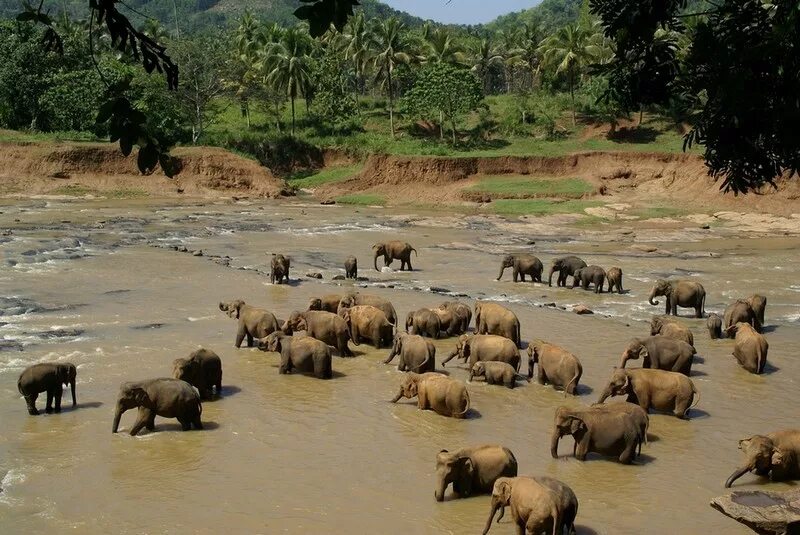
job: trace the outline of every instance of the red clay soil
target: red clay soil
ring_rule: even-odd
[[[234,196],[278,197],[290,191],[283,180],[274,177],[269,170],[254,161],[243,158],[223,149],[206,147],[178,148],[171,153],[180,161],[180,172],[171,180],[159,169],[150,176],[141,176],[136,166],[136,153],[124,158],[117,145],[86,143],[0,143],[0,192],[23,192],[27,194],[46,194],[63,189],[67,186],[79,187],[100,193],[113,190],[140,190],[154,196],[175,196],[181,194],[203,197]]]

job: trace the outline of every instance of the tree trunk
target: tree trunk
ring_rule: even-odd
[[[394,124],[393,115],[393,92],[392,83],[391,68],[387,66],[388,93],[389,101],[390,132],[393,139],[395,138]]]
[[[639,118],[637,126],[637,128],[641,126],[643,118],[643,109],[644,108],[640,107],[639,114]]]
[[[444,120],[443,113],[440,109],[439,114],[439,122],[440,140],[443,140],[443,126]]]
[[[574,128],[576,125],[576,110],[575,106],[574,87],[574,74],[571,70],[569,75],[570,85],[570,92],[572,108],[572,122]]]
[[[451,119],[452,135],[453,145],[456,145],[456,126],[454,118],[453,119],[451,115]]]
[[[291,115],[292,117],[291,132],[293,138],[295,135],[295,98],[293,94],[292,94],[290,98],[291,102]]]

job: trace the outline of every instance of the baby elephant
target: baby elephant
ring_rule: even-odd
[[[289,283],[290,258],[286,257],[281,254],[276,254],[272,253],[271,265],[270,282],[273,284],[278,284]]]
[[[778,431],[764,435],[756,435],[739,441],[739,448],[746,455],[746,461],[744,465],[734,471],[725,483],[725,488],[730,488],[734,481],[749,472],[753,472],[762,477],[770,476],[773,481],[783,481],[800,479],[800,429]]]
[[[528,379],[533,378],[535,364],[539,365],[537,373],[537,382],[542,385],[549,384],[563,389],[565,394],[576,395],[578,383],[582,375],[582,365],[577,357],[559,346],[540,340],[536,340],[528,345],[527,352],[529,356],[528,367]]]
[[[280,332],[275,332],[260,341],[259,348],[263,351],[277,352],[281,354],[281,361],[279,369],[279,374],[289,374],[295,369],[302,373],[312,373],[316,377],[322,379],[329,379],[333,377],[331,347],[323,342],[309,336],[293,337]]]
[[[346,274],[345,275],[346,279],[358,279],[358,273],[357,258],[354,256],[350,256],[345,260],[344,265]]]
[[[694,342],[693,335],[689,328],[683,324],[672,320],[667,316],[654,316],[651,320],[651,336],[661,335],[671,339],[684,341],[690,345],[694,346]]]
[[[221,395],[222,387],[222,365],[220,357],[212,351],[201,348],[190,354],[188,358],[175,359],[173,363],[173,378],[185,381],[198,389],[202,400],[211,399],[215,386],[217,395]]]
[[[680,373],[662,370],[641,368],[639,369],[616,369],[609,382],[599,399],[597,403],[603,403],[608,397],[627,395],[627,401],[638,405],[647,412],[650,408],[664,412],[670,412],[679,418],[686,418],[688,410],[694,406],[695,395],[699,401],[699,394],[692,380],[688,377]]]
[[[254,340],[263,338],[276,331],[280,328],[277,320],[272,313],[264,309],[258,308],[248,305],[242,300],[238,299],[227,303],[219,302],[219,310],[227,313],[231,318],[236,319],[238,324],[235,342],[235,347],[238,349],[246,337],[248,347],[253,347]]]
[[[457,418],[464,418],[470,407],[470,398],[464,383],[438,373],[427,372],[423,374],[409,373],[404,377],[398,393],[390,402],[395,403],[402,397],[409,399],[417,397],[419,410],[432,410],[441,415]]]
[[[76,368],[74,364],[68,363],[40,363],[28,367],[23,371],[18,380],[18,391],[24,396],[29,414],[38,416],[39,412],[36,408],[35,403],[39,393],[46,392],[47,398],[45,412],[49,414],[53,412],[60,413],[63,389],[62,385],[69,385],[71,389],[73,407],[76,407]],[[51,407],[55,399],[55,408]]]
[[[155,429],[155,417],[177,418],[184,431],[203,428],[201,420],[202,408],[200,397],[193,387],[186,382],[178,379],[168,378],[161,378],[137,382],[126,382],[121,385],[117,400],[112,432],[117,433],[122,414],[128,410],[139,407],[137,419],[130,431],[130,435],[135,436],[145,427],[151,431]]]
[[[706,323],[710,338],[713,340],[722,338],[722,318],[715,313],[711,313],[708,317]]]
[[[519,378],[531,382],[530,378],[518,374],[514,368],[508,363],[497,361],[479,361],[474,363],[473,367],[470,370],[469,379],[470,383],[474,377],[484,377],[487,384],[494,385],[502,385],[512,389],[516,386],[516,379]]]
[[[518,463],[513,453],[507,448],[497,445],[484,445],[475,447],[465,447],[453,452],[444,449],[439,452],[436,458],[436,469],[437,483],[435,491],[435,499],[439,502],[443,502],[446,489],[452,483],[454,492],[458,497],[463,498],[479,494],[491,493],[493,487],[496,480],[501,477],[516,477],[518,472]]]
[[[766,363],[769,345],[764,336],[759,333],[748,323],[739,322],[733,325],[726,331],[729,337],[735,337],[735,341],[733,354],[741,366],[751,373],[756,374],[762,374]]]
[[[442,330],[441,323],[439,316],[431,310],[426,308],[422,308],[408,313],[406,321],[406,332],[410,334],[417,334],[428,337],[438,339]]]
[[[608,284],[608,292],[611,293],[615,287],[619,294],[625,293],[622,286],[623,273],[620,267],[613,267],[608,270],[606,275]]]
[[[594,284],[594,293],[602,293],[606,275],[605,271],[601,266],[592,265],[575,270],[572,289],[580,284],[583,290],[588,290],[590,284]]]
[[[558,535],[563,534],[563,523],[559,510],[559,497],[550,487],[541,483],[530,477],[501,477],[496,480],[492,492],[490,515],[484,528],[483,535],[489,532],[497,510],[502,510],[498,522],[502,517],[506,506],[510,507],[513,521],[519,534],[538,535],[544,533]]]
[[[433,372],[435,369],[435,357],[436,349],[432,342],[418,335],[413,335],[402,333],[398,333],[395,337],[392,349],[387,359],[382,362],[388,365],[395,357],[399,355],[399,361],[397,367],[398,371],[410,371],[419,373],[428,372]]]

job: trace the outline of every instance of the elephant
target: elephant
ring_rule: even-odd
[[[221,395],[222,387],[222,365],[220,357],[212,351],[202,348],[191,353],[188,358],[175,359],[173,363],[173,378],[183,380],[198,389],[202,401],[211,398],[215,386],[217,395]]]
[[[723,337],[722,330],[722,319],[715,313],[710,313],[706,323],[708,328],[710,339],[719,339]]]
[[[690,345],[694,346],[694,339],[691,330],[683,324],[676,321],[671,320],[669,316],[654,316],[651,320],[650,325],[651,327],[650,332],[651,336],[661,335],[672,339],[684,341]]]
[[[409,243],[397,240],[387,242],[374,244],[372,247],[374,254],[374,267],[376,271],[379,271],[377,267],[377,258],[382,255],[384,259],[385,266],[389,266],[395,258],[401,260],[401,265],[400,270],[403,271],[407,265],[409,271],[413,271],[411,263],[411,252],[418,253]]]
[[[338,294],[328,294],[321,297],[315,298],[311,298],[308,306],[308,310],[323,311],[330,312],[336,314],[341,300],[342,296]]]
[[[647,444],[648,442],[649,416],[648,412],[637,404],[623,401],[622,402],[604,403],[596,403],[590,406],[597,410],[612,413],[623,414],[630,418],[639,431],[639,435],[642,439],[638,447],[638,451],[637,455],[641,454],[642,443]]]
[[[354,256],[348,256],[344,263],[345,271],[345,275],[346,279],[358,279],[358,273],[357,258]]]
[[[660,301],[654,301],[655,296],[664,296],[666,299],[665,315],[671,315],[678,316],[677,307],[690,308],[694,308],[696,318],[702,318],[704,314],[704,307],[706,295],[705,289],[700,283],[693,281],[680,280],[674,281],[659,279],[651,290],[648,301],[652,305],[657,306]]]
[[[422,308],[408,313],[406,320],[406,332],[410,334],[417,334],[437,339],[440,337],[441,327],[441,322],[438,315],[431,310],[426,308]]]
[[[751,471],[762,477],[770,476],[772,481],[783,481],[800,479],[800,430],[783,430],[763,435],[755,435],[739,441],[738,447],[746,455],[746,461],[744,465],[734,471],[725,483],[725,488],[730,488],[735,480]]]
[[[756,332],[761,333],[761,325],[755,312],[747,301],[743,300],[737,300],[725,308],[723,319],[723,329],[727,331],[732,326],[740,322],[750,324]]]
[[[556,411],[554,421],[554,429],[551,441],[551,456],[558,459],[558,445],[560,438],[566,435],[572,435],[576,443],[573,455],[579,460],[584,461],[589,452],[593,452],[617,458],[622,464],[630,464],[635,458],[637,447],[640,447],[645,438],[642,434],[641,426],[632,414],[618,410],[610,410],[602,406],[577,409],[571,409],[562,405]]]
[[[394,335],[394,325],[388,321],[383,311],[373,306],[367,305],[359,305],[348,308],[340,308],[339,314],[345,322],[351,339],[356,346],[360,345],[362,340],[366,340],[377,349],[391,345]]]
[[[201,431],[203,427],[201,420],[202,408],[200,396],[190,384],[180,379],[168,378],[159,378],[137,382],[126,382],[121,384],[118,396],[112,429],[112,434],[117,432],[122,414],[128,410],[139,407],[137,418],[129,432],[131,436],[135,436],[145,427],[152,432],[155,427],[155,417],[176,418],[185,432],[193,428]]]
[[[446,489],[452,483],[454,493],[460,498],[464,498],[479,494],[491,493],[495,482],[500,477],[516,477],[518,472],[518,464],[515,456],[508,448],[498,445],[483,445],[475,447],[465,447],[453,452],[443,449],[436,456],[436,481],[435,498],[437,502],[443,502]]]
[[[588,290],[590,284],[594,284],[594,292],[599,294],[603,292],[603,286],[605,282],[606,275],[605,271],[601,266],[591,265],[575,270],[573,278],[573,283],[572,288],[574,288],[580,283],[583,290]]]
[[[77,370],[75,364],[65,362],[63,363],[40,363],[29,366],[20,375],[18,381],[18,390],[25,399],[29,415],[39,415],[35,405],[39,393],[46,392],[47,398],[45,412],[49,413],[61,413],[61,401],[63,390],[62,385],[70,386],[73,406],[76,407],[76,380]],[[56,403],[53,409],[53,399]]]
[[[519,373],[521,361],[519,351],[513,341],[501,336],[491,335],[463,335],[458,338],[456,348],[442,362],[442,366],[457,356],[467,362],[470,370],[477,361],[499,361],[508,363]]]
[[[733,354],[741,366],[751,373],[755,374],[759,374],[763,373],[766,363],[769,345],[764,336],[757,332],[750,324],[740,322],[730,327],[726,332],[729,337],[735,338]]]
[[[339,307],[347,308],[359,305],[368,305],[373,306],[383,311],[388,321],[395,326],[398,325],[398,316],[391,302],[387,299],[376,295],[355,292],[349,293],[342,297],[338,306],[334,312],[339,313]]]
[[[258,308],[248,305],[242,300],[235,300],[228,303],[219,302],[219,309],[225,312],[232,318],[238,320],[238,325],[235,346],[238,349],[241,345],[243,340],[247,337],[247,347],[253,347],[254,339],[261,339],[280,329],[277,319],[272,313],[264,309]]]
[[[290,258],[286,257],[281,254],[276,254],[272,253],[271,265],[270,282],[273,284],[278,284],[289,283]]]
[[[578,535],[574,523],[578,510],[578,501],[574,492],[569,486],[557,479],[544,476],[539,477],[531,477],[534,481],[547,488],[554,493],[556,501],[558,513],[561,520],[555,524],[558,526],[557,533],[563,534],[564,530],[567,530],[568,535]],[[497,524],[504,517],[504,506],[500,506],[500,514],[497,519]]]
[[[448,301],[441,304],[433,310],[439,317],[442,325],[442,330],[446,332],[448,336],[453,336],[463,334],[468,332],[470,323],[472,318],[472,310],[466,304],[456,301]]]
[[[531,477],[501,477],[496,480],[493,487],[490,513],[482,535],[488,533],[497,510],[502,510],[498,522],[502,517],[506,506],[510,506],[512,518],[519,534],[540,535],[544,533],[555,535],[563,533],[563,522],[558,508],[559,499],[549,486],[543,485]]]
[[[460,381],[441,374],[428,372],[423,374],[411,372],[404,376],[397,394],[390,402],[395,403],[402,397],[409,399],[418,398],[418,410],[432,410],[441,415],[457,418],[464,418],[470,407],[470,397],[464,383]]]
[[[746,300],[756,314],[760,325],[763,326],[765,319],[765,311],[767,304],[767,298],[764,296],[758,294],[754,294]]]
[[[403,333],[398,333],[394,338],[393,346],[389,355],[382,363],[389,364],[395,357],[399,355],[399,361],[397,367],[398,371],[410,371],[418,373],[431,372],[435,371],[435,357],[436,349],[433,343],[421,336]]]
[[[499,361],[476,361],[470,369],[469,377],[468,381],[471,382],[474,377],[484,377],[487,384],[494,385],[502,385],[512,389],[516,387],[516,379],[519,378],[531,382],[530,378],[519,374],[510,364]]]
[[[534,367],[538,362],[537,383],[544,385],[549,383],[564,390],[565,394],[576,395],[578,383],[582,375],[582,366],[579,359],[575,355],[556,345],[540,340],[536,340],[528,345],[527,352],[529,357],[528,366],[528,375],[529,379],[533,377]]]
[[[317,310],[309,310],[304,312],[296,311],[292,312],[282,327],[284,333],[290,335],[295,331],[306,331],[307,335],[336,348],[340,356],[345,357],[355,356],[348,347],[349,333],[347,323],[343,318],[334,313]]]
[[[587,266],[586,262],[576,256],[568,256],[554,259],[550,269],[548,281],[548,286],[552,286],[552,274],[558,270],[559,274],[557,281],[557,287],[566,287],[566,281],[568,276],[574,276],[574,272],[579,269],[583,268]]]
[[[259,347],[262,351],[277,352],[281,354],[281,361],[278,374],[289,374],[295,369],[302,373],[310,373],[320,379],[331,379],[333,375],[331,349],[327,344],[310,336],[293,337],[278,331],[260,340]]]
[[[476,334],[491,334],[505,337],[513,341],[518,348],[521,343],[520,330],[520,323],[515,313],[500,304],[488,302],[478,301],[475,305]]]
[[[631,359],[635,360],[642,356],[642,367],[674,371],[690,376],[691,368],[696,352],[694,347],[685,342],[661,336],[652,336],[642,339],[634,338],[629,344],[622,355],[620,368],[625,368],[627,361]]]
[[[624,293],[623,286],[622,287],[623,273],[620,267],[612,267],[607,270],[606,276],[608,284],[608,292],[611,293],[615,287],[618,293],[620,294]]]
[[[627,395],[627,402],[636,404],[646,411],[652,408],[658,411],[673,413],[677,417],[683,419],[687,418],[688,410],[696,405],[695,398],[699,401],[699,394],[692,380],[682,374],[663,370],[641,368],[628,370],[622,369],[616,369],[613,373],[609,382],[597,402],[601,405],[608,397]]]
[[[513,267],[513,282],[518,282],[518,278],[525,283],[525,276],[528,275],[531,277],[531,282],[542,282],[543,263],[537,257],[529,254],[513,254],[511,255],[506,255],[501,262],[501,266],[499,274],[496,280],[500,281],[506,268]]]

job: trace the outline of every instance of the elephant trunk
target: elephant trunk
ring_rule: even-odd
[[[403,390],[404,389],[400,388],[397,394],[391,401],[391,403],[395,403],[401,399],[402,396],[403,398]]]
[[[506,268],[506,266],[505,265],[501,265],[500,271],[498,277],[495,279],[499,281],[502,277]]]
[[[380,271],[379,270],[377,267],[377,258],[379,257],[379,253],[376,252],[374,256],[374,268],[376,271]]]
[[[121,417],[124,411],[124,409],[118,404],[116,408],[112,428],[112,433],[117,433]]]
[[[629,360],[628,353],[624,352],[622,355],[619,368],[624,369],[628,360]]]
[[[71,394],[72,398],[73,407],[77,407],[76,394],[76,381],[73,377],[70,381]]]
[[[648,299],[649,304],[652,305],[657,306],[659,303],[659,301],[654,301],[656,294],[657,289],[654,287],[651,292]]]
[[[491,527],[492,522],[497,511],[500,507],[500,502],[493,497],[492,504],[489,517],[487,520],[483,533],[483,535],[486,535],[489,531]]]
[[[604,390],[601,395],[597,402],[598,404],[602,404],[607,398],[611,397],[612,393],[610,384]]]
[[[458,355],[458,350],[456,349],[448,355],[448,357],[442,361],[442,364],[443,368],[446,364],[448,362]]]
[[[558,447],[561,436],[560,430],[556,429],[553,433],[551,440],[551,456],[556,459],[558,458]]]
[[[725,484],[725,488],[730,488],[735,480],[739,478],[750,471],[750,469],[747,465],[743,467],[739,468],[731,474],[731,476],[726,480]]]
[[[552,275],[553,275],[555,271],[555,267],[551,267],[548,278],[548,286],[552,286]]]
[[[437,487],[435,491],[435,498],[438,503],[444,501],[444,496],[446,488],[448,483],[444,475],[439,475],[437,483]]]
[[[475,374],[473,369],[471,368],[470,368],[468,380],[468,382],[471,382],[473,379]]]

